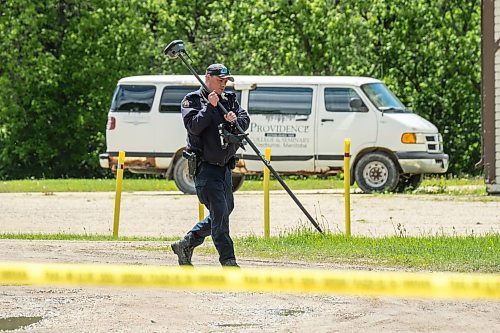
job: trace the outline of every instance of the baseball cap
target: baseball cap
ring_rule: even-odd
[[[234,83],[234,79],[231,75],[230,71],[222,64],[213,64],[207,67],[206,74],[217,76],[221,78],[227,78]]]

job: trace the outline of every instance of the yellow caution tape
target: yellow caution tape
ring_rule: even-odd
[[[175,267],[108,265],[37,264],[23,263],[0,263],[0,284],[66,286],[70,285],[91,286],[159,287],[180,289],[222,291],[317,293],[382,296],[440,298],[500,299],[500,274],[424,273],[352,271],[323,270],[311,269],[245,268],[241,269],[198,267]]]

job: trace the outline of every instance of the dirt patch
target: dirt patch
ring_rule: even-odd
[[[43,318],[37,322],[18,330],[38,332],[183,332],[191,331],[210,332],[364,332],[368,331],[469,332],[500,332],[500,302],[408,299],[377,297],[350,297],[331,295],[308,295],[257,293],[195,292],[154,289],[108,288],[63,288],[20,286],[1,286],[0,291],[0,311],[2,318]],[[403,232],[414,235],[431,234],[461,234],[499,232],[500,201],[475,201],[444,197],[412,196],[382,197],[355,195],[352,201],[352,234],[381,236]],[[54,195],[32,194],[2,194],[0,224],[1,232],[72,233],[110,234],[112,229],[114,196],[109,193],[58,193]],[[144,248],[163,248],[169,244],[160,242],[109,242],[0,240],[0,254],[2,261],[23,262],[84,263],[139,265],[176,265],[176,257],[169,251],[149,251]],[[196,197],[177,194],[123,193],[120,235],[182,236],[197,218]],[[298,193],[301,200],[322,223],[326,230],[343,230],[343,199],[338,193]],[[244,193],[236,195],[236,208],[231,225],[235,235],[262,234],[261,195],[253,193]],[[272,233],[276,234],[308,223],[285,193],[273,193],[271,217]],[[243,268],[261,266],[360,269],[372,268],[297,262],[285,262],[248,259],[241,253],[239,261]],[[199,266],[218,266],[216,256],[196,253],[193,262]]]

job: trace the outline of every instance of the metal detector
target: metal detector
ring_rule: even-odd
[[[323,232],[319,225],[304,207],[287,185],[274,169],[271,165],[269,161],[268,162],[240,126],[236,121],[235,125],[238,130],[244,137],[246,141],[252,148],[258,157],[271,172],[305,215],[318,231],[323,234]],[[183,40],[174,40],[165,47],[163,53],[171,59],[175,59],[180,58],[190,71],[200,83],[207,93],[210,93],[209,89],[183,55],[184,52],[188,58],[192,60],[185,50]],[[225,114],[229,113],[222,104],[218,102],[219,109]]]

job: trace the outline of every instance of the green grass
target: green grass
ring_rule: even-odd
[[[319,263],[345,264],[375,267],[386,267],[402,269],[439,271],[500,273],[500,233],[481,236],[444,236],[410,237],[393,236],[380,238],[358,237],[348,237],[338,234],[327,234],[323,235],[315,232],[299,230],[267,239],[261,237],[251,236],[235,238],[235,247],[239,258],[259,258],[286,262],[292,260]],[[116,240],[110,236],[91,235],[49,234],[0,234],[0,239],[83,241],[172,241],[174,238],[132,237],[120,237]],[[197,253],[206,253],[215,254],[214,246],[207,246],[196,249]],[[168,246],[158,248],[143,248],[143,250],[156,250],[169,251]]]
[[[22,180],[0,181],[0,193],[29,192],[41,192],[45,193],[58,192],[98,192],[115,191],[116,185],[116,181],[113,179],[46,179],[41,180]],[[128,179],[124,178],[122,185],[123,191],[176,191],[178,190],[173,180],[157,179]],[[314,189],[343,188],[343,181],[339,179],[324,179],[313,177],[301,179],[296,177],[286,178],[286,182],[289,187],[296,190],[301,189]],[[242,186],[241,191],[262,190],[263,186],[261,180],[246,180]],[[279,190],[283,189],[277,180],[270,180],[270,190]]]
[[[38,179],[33,180],[22,180],[0,181],[0,193],[31,192],[40,192],[44,193],[59,192],[111,192],[116,190],[116,179]],[[168,181],[164,179],[124,179],[122,187],[124,191],[176,191],[177,187],[173,181]]]
[[[342,263],[424,270],[470,272],[500,272],[500,234],[493,234],[485,236],[468,236],[464,237],[456,236],[408,237],[393,236],[381,238],[357,237],[348,237],[338,234],[332,234],[322,235],[318,233],[305,231],[299,231],[283,236],[266,239],[255,237],[246,237],[235,241],[237,252],[249,257],[253,256],[263,258],[286,260],[296,260],[327,263]]]
[[[61,233],[55,234],[49,234],[37,233],[33,234],[21,233],[4,233],[0,235],[0,239],[30,240],[50,240],[73,241],[172,241],[179,238],[173,237],[154,237],[132,236],[122,236],[115,238],[110,235],[84,234],[65,234]]]
[[[430,177],[424,178],[422,185],[425,186],[433,186],[437,185],[452,186],[485,186],[485,181],[483,176],[467,177],[453,177],[437,176],[435,177]]]
[[[51,193],[58,192],[111,192],[115,191],[116,183],[115,179],[28,179],[26,180],[20,180],[0,181],[0,193],[31,192]],[[450,178],[441,177],[437,178],[428,178],[424,180],[420,188],[413,192],[408,193],[425,194],[471,195],[486,196],[484,180],[478,177],[472,178]],[[343,181],[340,176],[336,176],[325,178],[310,176],[312,177],[291,176],[285,177],[285,181],[292,190],[317,189],[343,189]],[[122,189],[127,192],[136,191],[178,191],[174,181],[159,178],[141,179],[132,178],[131,179],[124,178]],[[263,189],[262,181],[256,177],[252,177],[244,182],[240,191],[249,191],[254,190],[259,191]],[[270,190],[281,190],[282,188],[277,180],[271,178],[270,185]],[[358,188],[354,184],[353,189]]]
[[[312,177],[301,177],[291,176],[289,177],[284,177],[285,183],[293,190],[305,190],[328,189],[340,189],[344,187],[343,180],[337,177],[331,177],[325,178],[310,176]],[[263,181],[256,179],[245,180],[242,186],[241,191],[263,191]],[[283,188],[279,182],[273,177],[271,177],[269,186],[270,190],[283,190]]]
[[[460,195],[468,195],[485,196],[487,195],[485,181],[483,177],[454,178],[438,177],[432,177],[424,179],[420,187],[413,192],[417,194],[437,194]]]

